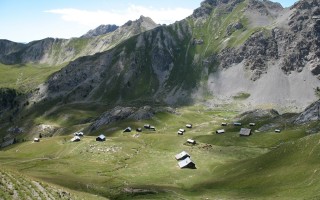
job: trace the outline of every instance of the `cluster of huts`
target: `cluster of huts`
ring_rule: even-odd
[[[183,168],[187,168],[196,169],[195,163],[191,160],[191,156],[185,151],[182,151],[182,152],[175,155],[175,158],[178,162],[178,164],[181,169]]]
[[[81,141],[81,137],[85,136],[84,135],[84,133],[82,132],[75,132],[73,135],[75,136],[69,141],[74,142],[76,142]],[[96,141],[104,141],[106,140],[106,136],[102,134],[100,134],[97,138],[96,136]]]
[[[185,129],[181,128],[177,131],[178,136],[179,135],[183,135],[186,131]],[[192,128],[192,124],[186,124],[186,128],[192,129],[190,128]]]
[[[252,134],[252,130],[249,128],[241,128],[239,134],[241,136],[250,136]],[[225,129],[219,129],[215,131],[217,132],[215,133],[220,134],[225,133]],[[234,122],[233,125],[234,126],[242,126],[242,123],[238,122]],[[256,124],[252,122],[248,124],[251,128],[252,127],[256,125]],[[228,123],[224,122],[223,123],[222,121],[221,126],[228,126]],[[275,129],[276,134],[277,133],[279,133],[282,131],[279,129]]]
[[[156,131],[156,130],[155,126],[151,126],[150,124],[146,124],[145,123],[144,128],[152,131]],[[128,128],[125,128],[123,132],[131,132],[132,130],[132,128],[130,127],[126,127]],[[142,132],[142,128],[139,127],[137,128],[136,129],[137,132]]]

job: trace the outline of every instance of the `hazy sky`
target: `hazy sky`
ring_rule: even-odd
[[[141,15],[151,17],[156,23],[163,24],[169,24],[182,19],[190,15],[195,8],[199,7],[201,0],[162,0],[158,1],[142,0],[136,0],[132,1],[126,0],[39,0],[0,0],[0,39],[6,39],[18,42],[28,42],[41,39],[48,37],[63,38],[78,37],[90,30],[102,24],[112,24],[121,25],[130,20],[135,20]],[[297,0],[275,0],[285,7],[291,6]]]

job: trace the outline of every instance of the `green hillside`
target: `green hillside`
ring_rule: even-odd
[[[215,133],[224,120],[231,121],[238,112],[228,111],[224,108],[208,110],[202,107],[187,107],[178,109],[179,114],[158,113],[155,117],[149,120],[137,121],[128,120],[106,126],[92,133],[96,135],[103,133],[108,136],[106,142],[95,142],[95,136],[86,136],[79,142],[74,143],[70,142],[72,131],[68,135],[42,139],[38,144],[28,141],[16,144],[0,151],[0,165],[16,170],[31,177],[77,191],[82,191],[113,199],[175,199],[179,198],[196,199],[206,198],[213,199],[269,199],[273,198],[284,199],[308,197],[313,198],[319,194],[316,189],[319,181],[317,177],[317,145],[319,138],[318,134],[306,137],[304,126],[298,127],[291,127],[280,133],[266,132],[254,133],[249,137],[239,137],[239,128],[226,127],[227,133],[219,135]],[[183,150],[187,151],[196,165],[197,169],[179,169],[174,156]],[[146,123],[156,126],[157,132],[145,130],[137,136],[135,130],[131,133],[122,133],[123,129],[129,125],[133,128],[141,127]],[[186,123],[193,123],[193,129],[187,129],[183,136],[177,136],[177,130],[184,127]],[[197,144],[193,146],[185,144],[188,138],[196,139]]]

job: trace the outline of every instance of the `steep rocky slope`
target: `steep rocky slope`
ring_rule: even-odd
[[[251,18],[253,22],[262,21],[263,16],[274,19],[268,23],[265,21],[260,24],[268,25],[261,28],[256,29],[256,32],[242,45],[236,48],[226,48],[219,54],[220,66],[222,69],[218,73],[211,75],[210,80],[208,85],[212,92],[220,94],[229,97],[240,92],[245,92],[252,95],[247,100],[254,104],[264,103],[266,104],[271,103],[281,105],[296,105],[303,108],[317,98],[314,91],[319,83],[317,71],[317,64],[320,56],[317,52],[319,48],[319,32],[317,28],[319,21],[317,20],[319,5],[316,1],[300,1],[289,9],[282,9],[278,7],[278,17],[269,12],[272,8],[268,2],[267,7],[265,1],[254,3],[254,5],[260,4],[258,11],[261,15],[257,21]],[[250,12],[253,6],[249,6],[247,11]],[[246,13],[248,17],[251,13]]]
[[[31,43],[25,44],[16,43],[6,40],[0,40],[0,62],[6,64],[17,64],[34,63],[39,64],[57,65],[71,61],[82,56],[92,55],[98,52],[102,52],[115,46],[125,40],[144,31],[152,29],[158,26],[150,18],[142,16],[137,21],[130,21],[113,31],[105,31],[104,35],[101,27],[91,33],[86,34],[91,37],[85,37],[66,39],[47,38],[42,40],[30,42]]]
[[[289,9],[282,8],[280,4],[268,1],[246,0],[211,1],[207,0],[186,19],[168,26],[162,26],[140,34],[127,40],[109,51],[76,60],[50,78],[33,97],[34,101],[56,98],[64,99],[64,102],[85,101],[99,101],[113,103],[123,103],[134,100],[153,101],[172,104],[192,102],[209,98],[218,101],[233,101],[233,98],[243,94],[247,97],[241,101],[249,105],[262,105],[285,106],[291,109],[300,109],[317,99],[315,89],[319,84],[318,74],[319,46],[319,6],[317,1],[308,0],[300,1]]]
[[[115,30],[120,27],[116,25],[111,25],[107,24],[109,25],[101,25],[94,29],[89,31],[85,34],[82,36],[80,37],[87,38],[94,37],[105,34],[115,31]]]

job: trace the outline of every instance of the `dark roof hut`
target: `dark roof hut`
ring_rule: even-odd
[[[100,135],[96,138],[96,141],[105,141],[106,139],[105,135],[102,134]]]
[[[126,130],[125,128],[123,132],[131,132],[132,128],[131,130],[131,127],[127,127]]]
[[[184,133],[185,132],[178,131],[177,134],[179,135],[183,135]]]
[[[144,128],[149,129],[150,129],[150,124],[146,124],[145,123]]]

